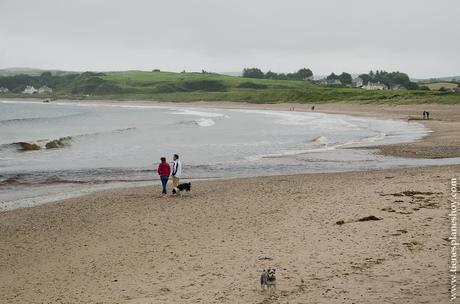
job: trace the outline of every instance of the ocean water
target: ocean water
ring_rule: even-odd
[[[179,154],[183,165],[184,179],[223,178],[313,172],[328,172],[429,164],[459,163],[459,159],[433,160],[418,160],[384,157],[366,149],[359,149],[359,146],[416,141],[430,132],[422,124],[397,120],[366,118],[310,112],[243,110],[107,104],[59,102],[48,103],[15,101],[0,101],[0,210],[34,205],[94,190],[136,184],[148,184],[158,179],[155,170],[161,156],[171,160],[173,153]]]

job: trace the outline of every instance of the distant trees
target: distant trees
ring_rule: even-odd
[[[44,80],[48,80],[52,79],[52,73],[48,71],[43,72],[40,76],[40,78],[42,78]]]
[[[344,72],[342,72],[342,74],[338,76],[339,80],[343,83],[341,84],[351,84],[352,82],[352,78],[351,74]]]
[[[336,73],[332,73],[325,78],[328,80],[338,80],[343,84],[351,84],[352,82],[352,78],[351,74],[344,72],[343,72],[339,75],[334,74]]]
[[[379,82],[384,84],[390,87],[397,85],[403,86],[408,89],[419,89],[419,86],[414,82],[412,82],[407,74],[398,71],[394,72],[388,72],[381,70],[376,71],[371,71],[367,74],[362,74],[359,76],[363,81],[364,84],[367,84],[369,82]]]
[[[273,72],[269,70],[266,74],[265,72],[265,76],[264,78],[270,79],[274,79],[278,77],[278,74]]]
[[[265,78],[264,75],[264,74],[260,69],[256,68],[245,68],[243,71],[243,77],[252,78]]]
[[[332,74],[328,75],[326,79],[329,80],[338,80],[339,78],[339,76],[334,73],[330,73]]]
[[[308,79],[313,76],[313,72],[308,68],[303,68],[298,70],[297,72],[285,74],[283,73],[276,73],[269,70],[268,72],[264,73],[258,68],[244,68],[242,76],[244,77],[253,78],[266,79],[289,80],[303,80]]]
[[[301,79],[306,79],[313,76],[313,74],[311,70],[306,68],[301,68],[303,69],[298,70],[296,74],[297,77]]]

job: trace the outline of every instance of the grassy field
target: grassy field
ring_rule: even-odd
[[[307,81],[255,79],[204,73],[186,73],[126,71],[122,72],[109,72],[101,74],[89,73],[84,73],[62,84],[54,90],[53,96],[40,96],[44,97],[86,99],[137,100],[168,101],[188,102],[195,101],[237,101],[255,103],[282,103],[287,102],[310,103],[340,102],[353,103],[383,103],[398,104],[431,103],[456,104],[460,103],[460,94],[448,92],[405,90],[369,91],[356,88],[346,88],[326,87]],[[30,97],[30,95],[12,94],[3,94],[3,97]]]

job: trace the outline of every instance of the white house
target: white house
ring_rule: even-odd
[[[8,88],[2,87],[0,87],[0,93],[8,93],[9,92]]]
[[[362,79],[359,77],[355,78],[352,81],[352,87],[362,87],[363,85],[363,79]]]
[[[47,86],[43,86],[38,89],[38,93],[41,94],[52,93],[53,91],[52,89]]]
[[[36,90],[33,86],[26,86],[26,87],[23,92],[23,93],[28,94],[35,94],[37,92],[37,88]]]
[[[367,83],[369,84],[362,86],[363,89],[370,90],[387,90],[388,88],[389,87],[384,84],[379,82],[375,83],[369,82]]]

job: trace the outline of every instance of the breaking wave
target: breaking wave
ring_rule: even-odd
[[[19,151],[33,151],[45,149],[53,149],[62,148],[70,145],[72,138],[73,137],[67,136],[69,137],[64,137],[56,139],[46,140],[40,140],[28,142],[16,142],[9,145],[11,145],[16,146]]]
[[[201,118],[190,121],[185,121],[180,123],[182,124],[197,125],[197,126],[204,127],[208,127],[212,126],[216,124],[215,119],[219,120],[227,118],[231,118],[227,115],[218,113],[210,112],[199,111],[188,109],[174,109],[172,113],[170,114],[179,115],[183,115],[198,116]]]
[[[312,142],[314,142],[321,145],[325,146],[328,145],[329,141],[327,137],[323,136],[319,136],[312,140]]]
[[[322,146],[323,147],[317,148],[313,147],[299,150],[290,150],[280,151],[276,153],[256,155],[246,157],[245,159],[249,161],[255,161],[266,158],[279,158],[291,156],[295,156],[304,154],[322,152],[333,150],[341,148],[364,145],[382,140],[386,137],[386,133],[379,133],[376,135],[364,138],[360,140],[337,143],[330,144],[328,138],[324,136],[320,136],[312,140],[313,142]]]
[[[216,123],[211,119],[210,119],[203,118],[199,119],[195,121],[196,125],[200,126],[201,127],[208,127],[213,125]]]
[[[24,152],[30,151],[34,151],[51,149],[55,149],[64,148],[70,146],[73,140],[78,138],[111,134],[115,133],[119,133],[136,129],[137,128],[132,127],[130,128],[119,129],[103,132],[99,132],[69,136],[62,137],[55,139],[43,139],[28,141],[23,141],[0,145],[0,150],[3,150],[11,148],[16,148],[16,150]]]
[[[179,110],[173,109],[175,110],[171,112],[171,114],[178,115],[184,115],[197,116],[209,118],[219,118],[217,117],[224,118],[229,118],[229,116],[227,115],[222,114],[218,113],[210,112],[199,111],[187,109],[177,109]]]
[[[206,118],[195,119],[197,120],[184,121],[180,122],[180,124],[185,125],[197,126],[202,127],[209,127],[215,125],[215,121],[211,119],[207,118]]]

